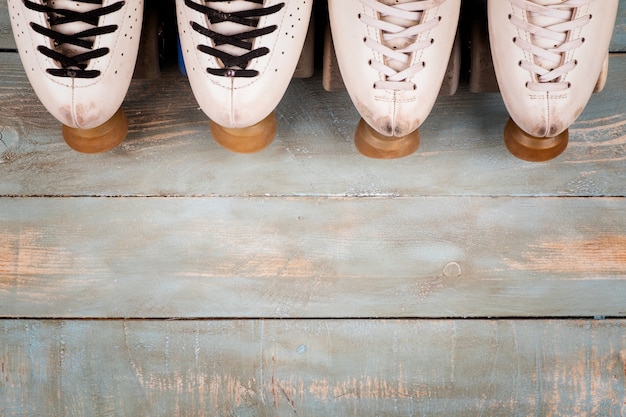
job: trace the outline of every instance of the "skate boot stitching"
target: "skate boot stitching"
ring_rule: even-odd
[[[25,6],[29,9],[47,14],[49,27],[45,27],[31,22],[31,28],[36,32],[51,39],[55,48],[65,44],[70,44],[77,53],[72,56],[67,56],[68,48],[63,52],[40,45],[36,48],[40,53],[58,62],[62,68],[49,68],[45,70],[53,76],[75,78],[97,78],[102,72],[95,69],[86,70],[90,60],[102,57],[110,53],[109,48],[100,48],[93,50],[94,37],[112,33],[118,29],[117,25],[98,26],[98,20],[102,16],[119,11],[125,5],[123,0],[110,5],[84,12],[55,8],[45,4],[38,4],[28,0],[23,0]],[[55,26],[82,21],[95,27],[72,34],[65,34],[51,28]],[[102,5],[103,0],[74,0],[78,2]],[[80,53],[78,49],[86,49],[89,51]]]
[[[422,61],[411,64],[415,53],[434,45],[434,39],[416,40],[420,35],[433,29],[439,24],[441,18],[431,19],[423,21],[424,14],[429,10],[439,6],[444,0],[423,0],[391,5],[382,4],[377,0],[360,0],[363,5],[371,8],[377,12],[380,18],[378,19],[363,14],[359,14],[359,21],[381,32],[382,44],[370,37],[365,37],[364,42],[370,49],[383,55],[385,61],[370,60],[369,65],[384,76],[384,80],[378,81],[373,85],[374,89],[384,89],[397,91],[404,90],[413,90],[418,87],[409,79],[419,72],[427,65]],[[402,47],[390,46],[393,40],[409,39],[409,45]]]
[[[204,45],[198,45],[198,50],[216,58],[222,63],[223,68],[206,68],[208,73],[215,76],[228,77],[244,77],[248,78],[257,76],[259,71],[247,68],[252,60],[269,54],[270,50],[266,47],[254,49],[254,39],[272,33],[279,28],[275,25],[268,26],[263,28],[257,28],[260,18],[276,13],[284,7],[285,3],[279,3],[273,6],[257,8],[233,12],[224,12],[196,3],[192,0],[185,0],[185,5],[190,8],[205,15],[211,25],[223,22],[237,23],[243,27],[251,27],[255,29],[229,35],[222,34],[196,22],[190,22],[192,29],[212,40],[214,46]],[[236,47],[247,52],[237,55],[218,48],[225,45]],[[262,5],[265,0],[239,0]],[[228,0],[207,0],[205,3],[230,1]]]
[[[565,91],[572,87],[570,83],[564,80],[565,76],[579,64],[575,59],[566,61],[566,54],[585,44],[585,38],[569,39],[574,30],[582,28],[592,19],[591,14],[574,18],[577,8],[590,4],[593,0],[569,0],[553,5],[540,5],[528,0],[508,0],[514,5],[525,11],[528,15],[528,21],[514,15],[509,15],[509,21],[520,30],[530,34],[530,42],[517,37],[513,39],[515,45],[533,56],[533,61],[523,60],[519,62],[520,67],[531,72],[533,80],[526,83],[527,89],[537,92],[550,92]],[[544,26],[531,22],[537,18],[547,18],[554,22]],[[543,42],[552,41],[554,47],[544,47],[539,44]]]

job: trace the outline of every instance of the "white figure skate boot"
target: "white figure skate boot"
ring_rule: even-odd
[[[405,156],[415,151],[419,145],[419,135],[418,128],[430,113],[440,90],[445,74],[456,34],[460,8],[460,0],[329,0],[329,11],[332,34],[340,70],[348,92],[356,108],[362,117],[355,132],[355,145],[363,155],[378,158],[393,158]]]
[[[219,144],[235,152],[248,153],[260,151],[271,143],[276,133],[277,126],[273,112],[286,91],[297,65],[307,32],[313,0],[176,0],[178,26],[182,52],[192,91],[199,105],[209,118],[212,135]]]
[[[63,136],[68,145],[77,151],[89,153],[103,152],[113,148],[123,141],[129,127],[120,106],[127,92],[133,73],[140,39],[144,0],[8,0],[8,7],[14,36],[22,63],[33,89],[47,110],[63,124]]]
[[[602,81],[608,60],[608,50],[614,27],[619,0],[488,0],[488,12],[490,40],[496,76],[503,99],[511,118],[505,127],[504,136],[506,145],[513,155],[528,161],[545,161],[556,157],[564,151],[568,142],[568,128],[582,112],[597,84]]]

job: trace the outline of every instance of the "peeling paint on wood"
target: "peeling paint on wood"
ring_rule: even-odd
[[[583,273],[599,277],[616,274],[620,276],[626,272],[626,236],[605,235],[588,240],[570,239],[560,239],[560,241],[551,241],[528,245],[529,251],[523,252],[520,261],[515,263],[514,267],[523,270],[527,270],[545,273],[556,272],[567,274],[578,274]]]
[[[251,317],[464,317],[621,316],[626,314],[626,206],[622,198],[524,198],[445,197],[381,198],[236,198],[232,197],[172,198],[4,198],[0,199],[0,317]]]
[[[165,69],[160,80],[135,80],[123,106],[130,122],[130,132],[126,141],[114,151],[99,155],[84,155],[71,151],[63,141],[58,123],[45,110],[30,87],[16,53],[3,53],[0,60],[0,99],[3,103],[0,124],[9,143],[1,163],[0,195],[18,196],[37,195],[64,196],[331,196],[335,197],[458,196],[623,196],[626,192],[626,183],[614,179],[626,176],[626,98],[621,87],[626,85],[626,55],[613,55],[607,90],[593,97],[579,121],[572,127],[569,148],[562,156],[547,164],[530,164],[513,158],[505,148],[501,132],[508,116],[499,94],[470,94],[464,86],[454,97],[441,97],[421,130],[422,148],[413,155],[393,162],[372,160],[361,156],[354,148],[352,137],[358,115],[347,94],[323,92],[319,78],[293,81],[277,111],[279,130],[276,140],[266,151],[255,155],[237,155],[220,148],[211,138],[206,117],[197,107],[187,81],[175,68]]]
[[[117,150],[101,155],[83,155],[70,151],[61,139],[58,123],[45,111],[30,88],[16,53],[0,52],[0,339],[0,416],[222,416],[226,417],[317,416],[626,416],[626,334],[624,320],[571,320],[581,316],[626,317],[626,163],[626,55],[612,55],[607,90],[595,96],[572,130],[568,152],[548,164],[529,164],[510,157],[500,138],[507,113],[498,94],[471,95],[464,85],[455,97],[441,97],[422,129],[422,148],[415,155],[391,162],[363,159],[352,146],[352,132],[359,117],[346,94],[325,93],[320,78],[293,81],[278,109],[279,133],[273,145],[260,155],[236,155],[219,148],[210,137],[206,116],[197,108],[187,82],[175,69],[166,69],[159,80],[134,81],[124,106],[131,123],[130,136]],[[0,49],[14,48],[4,1],[0,1]],[[613,48],[623,51],[625,41],[622,6]],[[532,320],[468,320],[464,317],[536,317]],[[380,320],[375,317],[408,317],[404,320]]]
[[[8,416],[59,415],[83,417],[109,415],[194,416],[273,416],[277,415],[342,416],[479,416],[483,415],[564,416],[623,416],[625,396],[624,353],[626,343],[623,320],[549,320],[545,321],[509,320],[409,320],[173,321],[0,321],[0,414]]]

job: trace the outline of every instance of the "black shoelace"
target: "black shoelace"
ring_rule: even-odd
[[[271,52],[265,47],[253,49],[253,42],[255,38],[269,34],[276,30],[278,26],[274,25],[263,28],[257,28],[260,18],[277,12],[283,8],[285,3],[280,3],[269,7],[226,13],[196,3],[191,0],[185,0],[186,6],[206,15],[211,25],[227,21],[234,22],[254,29],[231,35],[225,35],[218,33],[195,22],[190,22],[192,29],[213,40],[213,46],[232,45],[249,51],[241,55],[233,55],[213,47],[199,44],[198,49],[202,52],[218,58],[223,64],[224,68],[207,68],[207,72],[212,75],[228,77],[253,77],[258,75],[258,71],[247,69],[251,60],[261,57]],[[264,0],[244,0],[252,3],[263,4]],[[230,1],[228,0],[204,0],[208,3]]]
[[[41,45],[36,49],[44,55],[60,63],[61,68],[49,68],[46,72],[59,77],[84,78],[94,78],[100,75],[100,71],[94,69],[86,70],[89,61],[109,54],[109,48],[93,49],[93,42],[88,38],[115,32],[118,28],[117,24],[99,27],[98,22],[100,17],[117,11],[124,7],[125,1],[120,1],[105,7],[98,8],[91,11],[83,12],[54,8],[45,4],[41,5],[27,0],[23,0],[26,7],[32,10],[48,14],[49,28],[31,22],[32,29],[38,33],[52,39],[56,48],[64,44],[69,44],[90,50],[70,57],[63,52]],[[70,35],[53,30],[54,26],[74,22],[85,22],[95,27]],[[74,0],[85,3],[102,5],[103,0]]]

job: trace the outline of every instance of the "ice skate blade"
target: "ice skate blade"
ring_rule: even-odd
[[[403,137],[390,137],[382,135],[371,127],[362,118],[358,124],[354,136],[355,145],[359,152],[365,156],[377,159],[391,159],[403,157],[412,154],[419,148],[420,140],[419,130],[417,130]]]
[[[210,128],[215,141],[225,148],[237,153],[253,153],[261,151],[271,144],[277,132],[277,123],[273,112],[260,122],[252,126],[244,128],[230,128],[224,127],[210,120]]]
[[[92,154],[106,152],[118,146],[125,138],[128,132],[128,121],[121,107],[107,122],[97,127],[89,129],[84,129],[69,127],[63,124],[62,132],[65,142],[73,149],[79,152]]]
[[[569,137],[568,129],[556,136],[552,137],[535,137],[523,131],[517,125],[511,118],[505,126],[504,135],[504,141],[509,151],[515,156],[520,159],[531,162],[544,162],[556,158],[567,148]]]

